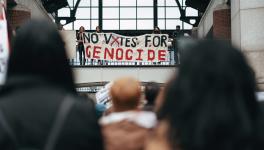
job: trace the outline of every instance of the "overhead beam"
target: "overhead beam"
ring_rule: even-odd
[[[103,20],[102,22],[103,18],[103,7],[102,9],[103,5],[102,7],[103,3],[103,0],[98,0],[99,11],[98,9],[99,13],[98,12],[99,16],[98,17],[99,21],[99,25],[102,30],[103,28]]]
[[[181,16],[185,16],[185,11],[182,7],[179,1],[180,0],[175,0],[179,9]]]
[[[73,9],[72,11],[71,9],[71,17],[75,17],[77,10],[81,1],[82,0],[77,0],[76,4]]]
[[[158,6],[157,2],[158,4],[157,0],[153,0],[153,4],[154,10],[153,8],[154,22],[154,27],[157,26],[158,26]]]
[[[77,0],[77,1],[74,7],[73,8],[72,10],[69,5],[70,13],[70,17],[58,17],[58,12],[55,13],[55,21],[57,25],[61,25],[60,22],[61,20],[65,20],[66,22],[67,23],[63,25],[65,25],[75,21],[76,20],[76,16],[75,18],[77,10],[81,1],[82,0]]]
[[[200,16],[186,16],[186,9],[183,9],[183,5],[182,7],[179,1],[180,0],[175,0],[178,6],[180,13],[181,17],[180,18],[181,21],[185,22],[194,26],[198,26],[199,22],[201,18]],[[194,19],[196,21],[195,24],[191,24],[191,23],[190,19],[191,20]]]

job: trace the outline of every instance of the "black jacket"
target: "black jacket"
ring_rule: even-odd
[[[82,40],[84,41],[82,42],[78,42],[78,45],[83,45],[85,43],[82,43],[87,41],[86,40],[84,36],[86,35],[83,33],[82,32],[83,36],[80,36],[82,35],[78,32],[76,36],[77,41],[78,40]]]
[[[47,137],[52,126],[59,107],[65,96],[70,93],[59,87],[57,87],[48,82],[39,80],[40,79],[24,78],[20,77],[8,81],[7,83],[2,89],[0,93],[0,108],[18,140],[19,145],[23,147],[30,147],[42,149],[46,143]],[[88,149],[96,150],[102,149],[102,145],[103,145],[100,128],[97,122],[97,119],[93,102],[89,99],[83,99],[74,95],[76,100],[66,120],[56,144],[56,150],[90,150]],[[8,137],[2,126],[0,126],[0,149],[3,150],[12,149],[13,143]]]

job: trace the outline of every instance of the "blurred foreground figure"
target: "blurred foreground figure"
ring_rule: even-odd
[[[145,92],[145,98],[147,102],[144,107],[143,109],[147,111],[154,111],[154,109],[155,101],[160,91],[160,85],[158,83],[154,82],[150,82],[145,85],[145,89],[144,94]]]
[[[252,150],[263,149],[263,116],[260,111],[259,105],[255,96],[256,85],[253,71],[249,66],[240,51],[225,43],[212,41],[202,41],[192,48],[186,51],[184,56],[177,76],[174,81],[170,82],[165,92],[165,99],[159,111],[159,118],[161,121],[154,134],[150,139],[146,147],[147,150]]]
[[[106,150],[142,150],[147,136],[149,132],[149,130],[153,128],[156,124],[156,117],[153,112],[149,112],[141,111],[138,109],[140,101],[141,94],[140,83],[136,80],[132,78],[121,78],[113,83],[112,88],[111,86],[110,92],[112,99],[113,105],[112,109],[112,113],[107,116],[102,117],[100,121],[102,127]]]
[[[6,150],[13,149],[21,149],[68,150],[75,150],[102,149],[102,139],[99,126],[97,122],[94,105],[92,101],[78,97],[74,87],[73,79],[71,70],[66,59],[66,54],[63,41],[58,32],[53,24],[45,21],[33,20],[20,28],[17,34],[12,52],[10,57],[7,81],[0,93],[0,149]]]

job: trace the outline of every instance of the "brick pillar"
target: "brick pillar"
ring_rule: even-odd
[[[218,5],[214,10],[213,15],[213,37],[217,39],[231,40],[231,11],[230,7],[226,4],[220,4],[222,5]]]
[[[7,14],[7,18],[10,24],[12,29],[14,30],[18,27],[20,26],[27,21],[30,20],[31,16],[30,10],[26,7],[22,5],[18,4],[18,5],[12,8],[8,9]]]

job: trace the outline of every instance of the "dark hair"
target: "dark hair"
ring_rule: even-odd
[[[81,29],[85,30],[84,26],[80,26],[79,31],[79,33]]]
[[[41,20],[32,20],[24,25],[18,30],[17,35],[14,42],[13,50],[10,57],[8,71],[8,78],[15,76],[32,76],[43,79],[61,87],[72,92],[75,92],[72,74],[70,66],[68,64],[64,43],[60,35],[55,26],[52,22]]]
[[[186,51],[181,63],[178,74],[174,81],[170,83],[166,94],[164,103],[159,112],[159,117],[168,121],[169,125],[168,138],[169,142],[173,148],[179,147],[183,150],[237,150],[250,150],[255,149],[264,141],[258,136],[263,136],[263,132],[259,131],[261,113],[255,96],[256,84],[253,70],[250,68],[241,52],[230,45],[226,43],[218,41],[200,41],[198,44]]]
[[[159,30],[161,29],[157,26],[155,26],[154,29],[157,28]]]
[[[155,100],[158,94],[159,94],[160,88],[159,84],[155,82],[150,82],[146,84],[145,87],[145,96],[147,101],[147,105],[154,105]]]
[[[99,29],[98,33],[101,33],[101,27],[100,26],[96,26],[96,33],[98,28]]]
[[[162,33],[161,32],[159,27],[157,26],[155,26],[153,32],[153,33],[158,34]],[[155,30],[157,27],[158,31]]]

